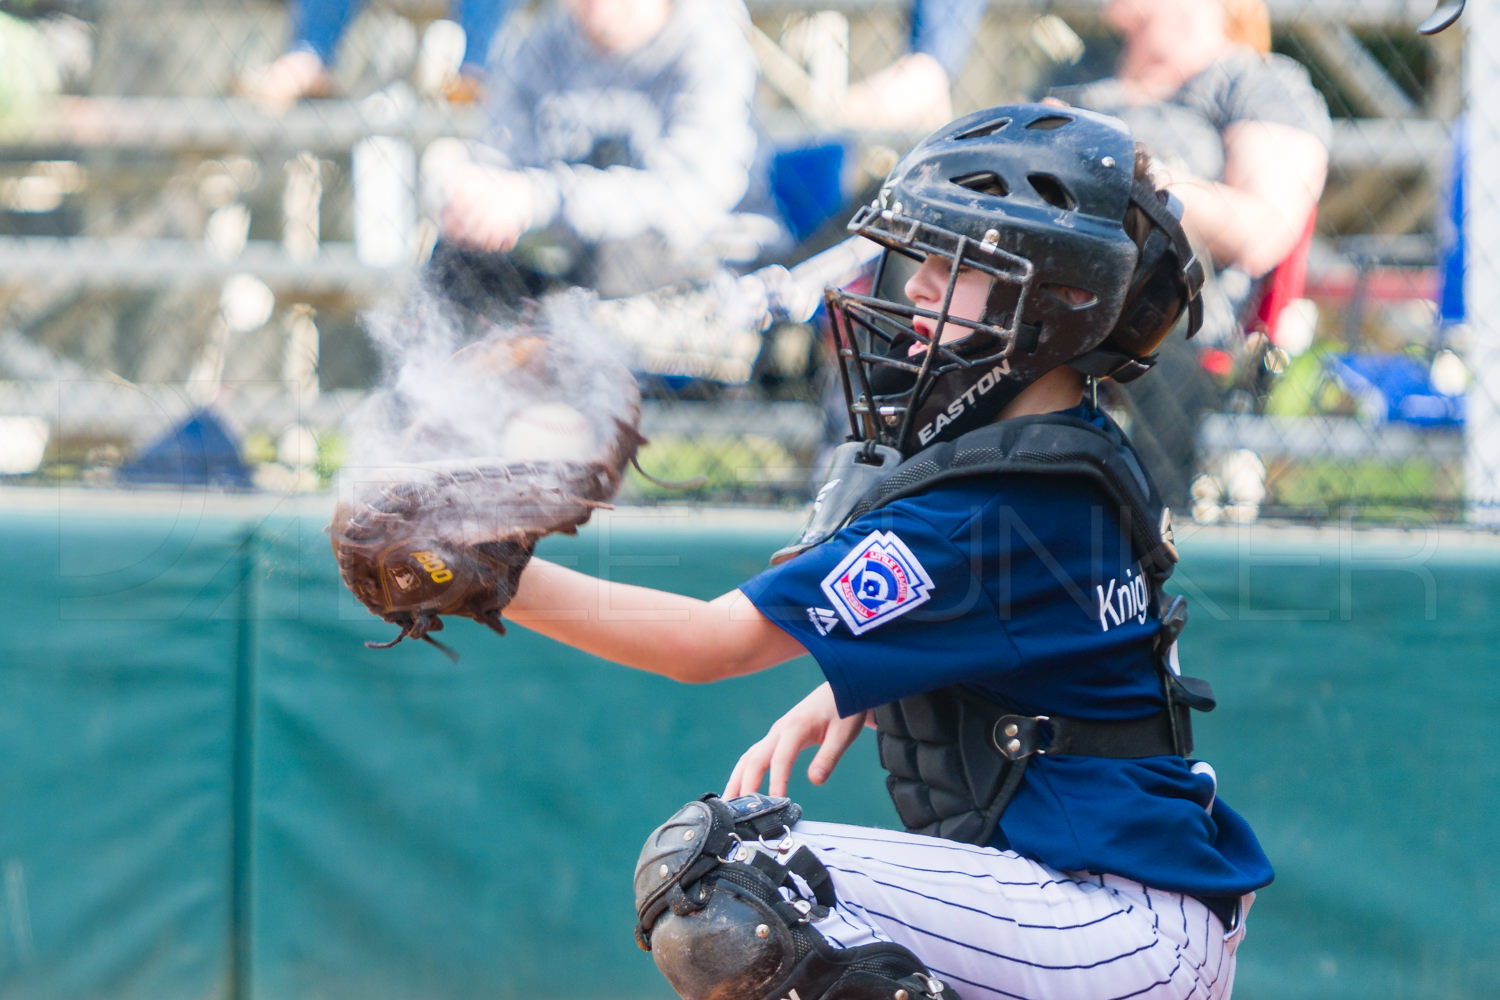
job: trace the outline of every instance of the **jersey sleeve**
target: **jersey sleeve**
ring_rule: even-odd
[[[756,576],[739,588],[763,614],[801,643],[817,661],[833,689],[841,715],[851,715],[909,695],[988,675],[1015,663],[1018,656],[974,563],[953,540],[961,526],[937,526],[921,515],[917,504],[901,501],[854,522],[826,542]]]
[[[1313,85],[1307,69],[1297,61],[1278,53],[1263,57],[1253,57],[1247,61],[1246,71],[1240,73],[1233,79],[1223,112],[1225,120],[1219,123],[1221,129],[1240,121],[1264,121],[1300,129],[1313,135],[1325,145],[1332,141],[1332,125],[1326,102]]]

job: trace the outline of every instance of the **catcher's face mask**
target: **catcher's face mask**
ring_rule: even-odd
[[[982,247],[965,238],[947,239],[919,224],[899,254],[916,263],[915,269],[886,255],[872,295],[856,295],[832,288],[829,294],[829,314],[834,317],[843,359],[842,374],[855,437],[895,447],[907,455],[927,445],[954,421],[950,409],[964,410],[986,398],[963,423],[963,430],[987,422],[1026,384],[1009,381],[1007,356],[1018,335],[1016,304],[1031,280],[1029,262],[993,247]]]

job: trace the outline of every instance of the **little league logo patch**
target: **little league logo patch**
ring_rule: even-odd
[[[821,586],[835,609],[854,634],[858,635],[905,613],[927,601],[933,586],[931,579],[908,547],[892,532],[874,532],[854,547],[846,558],[826,577]]]

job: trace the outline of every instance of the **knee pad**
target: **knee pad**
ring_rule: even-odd
[[[757,795],[726,801],[710,795],[688,804],[649,837],[636,868],[637,939],[683,1000],[959,1000],[953,990],[929,975],[921,960],[902,946],[884,942],[848,949],[831,944],[813,925],[836,901],[830,877],[816,857],[790,837],[790,827],[800,816],[800,808],[789,800]],[[800,897],[794,875],[812,891],[815,902]],[[776,858],[747,844],[756,840],[774,849]]]

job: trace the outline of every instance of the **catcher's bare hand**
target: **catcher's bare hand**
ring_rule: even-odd
[[[839,717],[830,685],[823,683],[773,724],[766,736],[747,749],[734,767],[723,794],[725,799],[758,791],[769,770],[769,795],[786,796],[791,770],[802,749],[816,745],[819,749],[808,767],[808,778],[815,785],[821,785],[827,780],[845,752],[858,736],[867,719],[866,713],[848,717]]]

